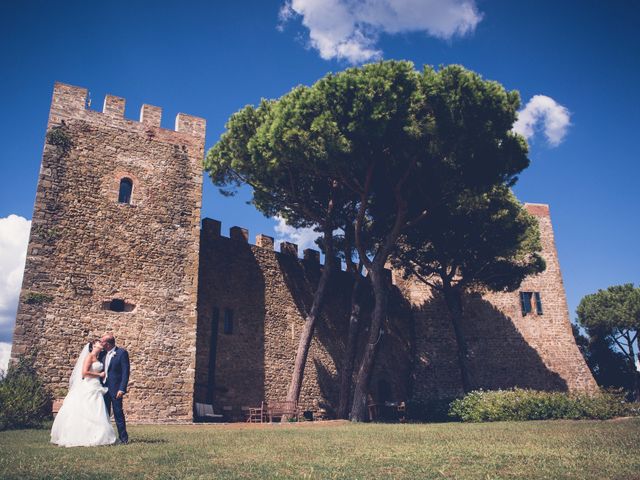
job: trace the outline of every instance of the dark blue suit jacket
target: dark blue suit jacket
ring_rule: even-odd
[[[103,383],[108,389],[110,395],[115,396],[119,390],[126,393],[129,379],[129,374],[130,368],[128,352],[124,348],[114,347],[116,349],[113,357],[112,357],[108,367],[107,376]],[[103,352],[101,361],[106,363],[106,352]]]

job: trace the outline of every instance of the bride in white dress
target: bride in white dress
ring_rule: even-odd
[[[77,361],[69,381],[69,390],[54,421],[51,432],[51,442],[58,445],[67,447],[84,446],[92,446],[112,444],[116,442],[116,434],[109,420],[103,396],[107,392],[107,388],[102,386],[100,379],[104,377],[104,365],[96,359],[103,348],[99,340],[85,345]]]

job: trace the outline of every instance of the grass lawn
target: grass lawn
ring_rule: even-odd
[[[553,421],[476,424],[366,424],[352,425],[345,422],[331,422],[310,424],[155,426],[133,426],[129,429],[131,440],[129,445],[87,448],[63,448],[49,445],[49,429],[0,432],[0,479],[52,478],[86,479],[181,478],[244,478],[267,479],[275,478],[424,479],[500,479],[504,478],[533,479],[585,478],[640,479],[640,418],[608,421]]]

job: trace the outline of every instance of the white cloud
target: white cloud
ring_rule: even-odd
[[[565,138],[570,122],[570,113],[567,108],[559,104],[553,99],[544,95],[535,95],[529,101],[525,107],[518,114],[518,118],[513,127],[513,130],[529,139],[542,127],[545,136],[550,146],[555,147],[559,145]]]
[[[285,241],[297,244],[300,252],[301,251],[307,248],[319,249],[315,243],[315,241],[320,235],[319,233],[314,231],[313,228],[301,228],[297,229],[286,224],[285,220],[281,217],[277,216],[273,218],[278,222],[274,227],[276,234],[276,245],[280,242]]]
[[[11,346],[11,343],[0,342],[0,374],[7,371],[8,364],[10,358]]]
[[[309,45],[318,51],[321,57],[326,60],[332,59],[345,60],[353,64],[381,58],[383,52],[375,47],[381,33],[392,34],[422,32],[434,37],[448,40],[455,36],[463,36],[473,32],[483,17],[477,8],[474,0],[287,0],[280,10],[278,30],[282,30],[284,24],[297,17],[301,17],[302,24],[309,30]]]
[[[13,214],[0,219],[0,341],[10,340],[12,335],[26,256],[31,221]]]

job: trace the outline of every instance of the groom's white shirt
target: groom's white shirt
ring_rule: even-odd
[[[117,347],[113,346],[115,347],[108,351],[106,356],[104,369],[105,371],[105,381],[108,376],[108,368],[111,360],[114,355],[115,355]]]

